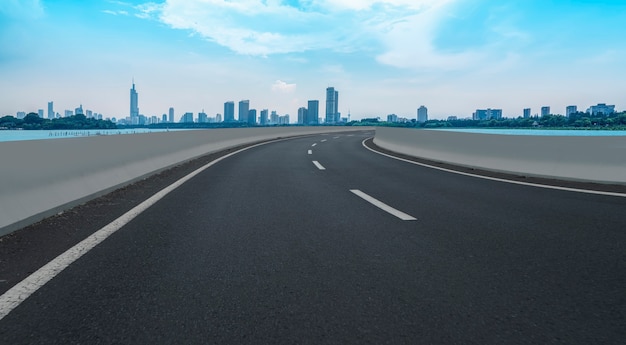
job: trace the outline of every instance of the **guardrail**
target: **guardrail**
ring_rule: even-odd
[[[483,134],[433,130],[426,130],[399,128],[377,127],[374,143],[384,149],[416,157],[468,167],[528,176],[609,184],[626,184],[626,137],[620,136],[539,136]]]
[[[195,130],[139,134],[9,142],[0,142],[0,235],[4,235],[30,224],[150,175],[191,159],[239,145],[283,137],[365,129],[346,127],[269,127],[261,128]]]

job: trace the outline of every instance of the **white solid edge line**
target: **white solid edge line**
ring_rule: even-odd
[[[323,166],[317,161],[312,161],[313,164],[320,170],[326,170],[324,166]]]
[[[216,159],[199,168],[163,189],[138,205],[115,220],[72,247],[33,273],[4,293],[0,298],[0,321],[31,295],[61,272],[71,264],[147,209],[184,183],[215,164],[222,160],[244,151],[255,147],[288,139],[286,138],[261,143],[246,147]]]
[[[312,150],[308,150],[308,154],[311,155],[312,154]]]
[[[368,202],[384,211],[385,211],[405,221],[413,221],[417,219],[413,217],[390,206],[380,201],[357,189],[351,189],[350,192],[351,192]]]
[[[499,178],[486,176],[458,171],[417,162],[383,153],[370,148],[364,142],[374,137],[370,137],[363,140],[361,145],[372,152],[391,158],[420,166],[456,174],[478,178],[495,181],[514,184],[534,187],[557,190],[591,194],[620,197],[626,197],[626,193],[610,192],[573,188],[556,186],[546,185],[534,183],[510,180]]]

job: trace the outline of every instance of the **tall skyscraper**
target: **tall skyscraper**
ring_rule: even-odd
[[[234,116],[234,103],[233,101],[229,101],[224,103],[224,122],[233,122],[235,121]]]
[[[243,100],[239,102],[238,117],[238,121],[243,122],[248,122],[249,108],[249,100]]]
[[[297,123],[300,124],[306,124],[308,110],[304,107],[300,107],[298,110],[298,118]]]
[[[248,112],[248,116],[247,123],[252,126],[256,125],[257,112],[256,109],[250,109]]]
[[[571,105],[566,107],[566,117],[570,117],[570,115],[576,113],[577,111],[577,106],[575,105]]]
[[[174,123],[175,121],[175,116],[174,109],[175,108],[171,107],[169,109],[169,121],[170,123]],[[164,121],[165,123],[165,120]]]
[[[268,124],[268,109],[262,109],[260,113],[260,125],[263,126],[264,126]]]
[[[274,125],[279,124],[279,116],[276,111],[272,110],[270,116],[270,124]]]
[[[333,124],[339,122],[338,103],[338,91],[335,90],[334,87],[328,87],[326,90],[326,112],[325,123],[329,124]]]
[[[542,107],[541,108],[541,116],[543,116],[550,115],[551,111],[550,112],[550,107],[548,106],[544,106]]]
[[[308,103],[307,116],[305,120],[305,124],[309,125],[312,124],[318,124],[319,112],[319,101],[317,100],[309,100]]]
[[[531,114],[531,108],[524,108],[523,111],[523,118],[530,118]]]
[[[427,121],[428,121],[428,111],[426,107],[422,105],[417,110],[417,120],[419,123],[423,123]]]
[[[130,116],[131,118],[140,116],[139,115],[138,102],[138,94],[136,91],[134,81],[133,79],[132,87],[130,90]]]
[[[53,101],[49,101],[51,102],[48,102],[47,115],[48,119],[52,119],[56,116],[55,115],[53,108]]]
[[[84,115],[84,113],[82,105],[82,103],[79,107],[75,108],[75,115],[81,114]]]

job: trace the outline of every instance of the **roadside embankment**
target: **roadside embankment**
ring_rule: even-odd
[[[377,127],[374,143],[384,149],[420,158],[468,167],[527,176],[609,184],[626,184],[626,137],[618,136],[539,136],[483,134],[433,130],[423,130],[400,128]]]
[[[261,128],[193,130],[141,134],[8,142],[0,142],[0,236],[30,224],[123,186],[183,162],[211,153],[241,145],[283,137],[366,129],[346,127],[269,127]]]

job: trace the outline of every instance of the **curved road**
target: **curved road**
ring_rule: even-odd
[[[435,170],[388,158],[365,149],[362,144],[371,131],[295,138],[254,147],[214,164],[158,201],[60,273],[0,320],[0,344],[71,343],[107,344],[270,343],[406,343],[551,343],[584,344],[618,343],[626,339],[626,197],[585,194],[497,182]],[[26,232],[3,240],[2,245],[24,248],[14,252],[36,253]],[[27,259],[24,254],[0,254],[2,265]],[[92,221],[83,222],[102,226],[95,210]]]

